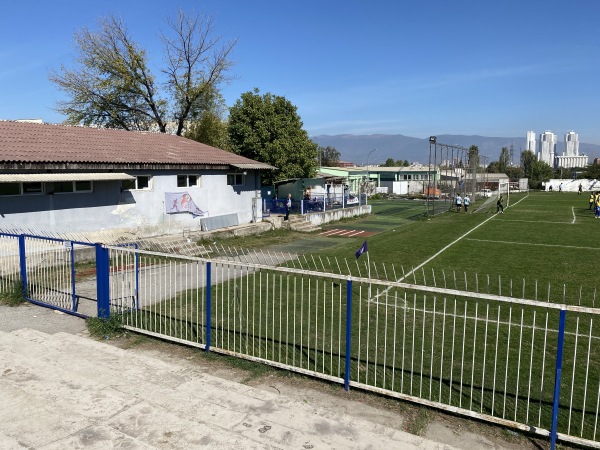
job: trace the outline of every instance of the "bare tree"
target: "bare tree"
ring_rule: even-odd
[[[75,35],[75,46],[78,54],[75,68],[71,69],[64,66],[50,73],[49,79],[67,94],[68,99],[58,102],[55,109],[68,117],[66,123],[92,125],[130,130],[155,130],[165,133],[169,123],[174,122],[176,135],[182,135],[186,121],[198,119],[204,111],[209,110],[220,85],[230,80],[226,73],[233,65],[230,56],[236,41],[223,43],[221,37],[213,35],[213,21],[212,17],[197,15],[190,18],[180,11],[177,18],[168,22],[172,37],[162,34],[162,40],[165,46],[166,66],[162,71],[167,78],[163,86],[157,86],[156,78],[149,69],[146,51],[132,39],[122,21],[112,16],[100,19],[97,33],[84,29]]]

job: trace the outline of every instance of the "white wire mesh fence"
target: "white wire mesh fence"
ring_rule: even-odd
[[[111,247],[111,261],[116,264],[111,271],[111,299],[126,299],[117,309],[131,328],[220,352],[255,360],[337,382],[344,383],[348,367],[350,385],[547,435],[551,432],[553,410],[558,414],[558,437],[596,446],[600,400],[600,356],[596,345],[600,337],[592,325],[598,310],[592,307],[559,305],[546,301],[517,299],[496,294],[327,274],[295,268],[186,257]],[[560,402],[553,408],[558,346],[563,348]],[[568,319],[563,335],[558,332],[561,310],[566,311]],[[348,296],[353,304],[350,326],[346,321],[350,312]]]
[[[485,276],[417,270],[371,265],[371,278],[365,278],[368,268],[353,261],[261,251],[247,251],[214,245],[198,246],[194,244],[181,254],[123,246],[107,246],[107,293],[112,313],[119,313],[128,328],[194,346],[253,360],[360,388],[547,435],[553,430],[553,413],[558,421],[554,429],[563,440],[599,447],[600,374],[599,333],[595,327],[595,294],[588,298],[580,291],[576,306],[553,301],[551,288]],[[83,272],[74,261],[77,244],[51,239],[27,237],[26,285],[30,298],[63,309],[72,309],[87,281],[96,289],[96,279],[77,280],[77,273]],[[19,236],[0,236],[1,284],[20,281]],[[555,377],[560,367],[560,396],[556,395]],[[562,313],[567,317],[561,332]]]

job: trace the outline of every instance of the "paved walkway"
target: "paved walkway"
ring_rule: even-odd
[[[1,449],[63,449],[70,448],[187,449],[201,447],[231,449],[349,449],[424,449],[451,450],[450,446],[427,440],[344,412],[342,408],[336,411],[211,375],[184,361],[179,364],[155,354],[150,355],[133,349],[125,350],[87,338],[83,320],[39,307],[26,305],[16,308],[0,307],[0,441]]]

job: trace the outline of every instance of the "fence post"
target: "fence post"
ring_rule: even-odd
[[[135,272],[135,311],[139,310],[139,274],[140,270],[139,259],[139,247],[137,243],[134,243],[135,253],[135,268],[134,266]]]
[[[349,392],[350,374],[351,352],[351,340],[352,318],[352,280],[348,279],[347,282],[347,300],[346,323],[346,332],[345,355],[345,364],[344,385],[344,389]]]
[[[71,286],[72,310],[76,312],[78,309],[78,305],[76,293],[76,280],[75,259],[75,255],[74,244],[71,240],[69,243],[70,248],[71,270]]]
[[[206,267],[206,320],[206,340],[205,351],[208,352],[210,351],[211,339],[211,262],[207,260]]]
[[[27,271],[26,258],[25,239],[25,235],[18,235],[19,250],[19,254],[20,272],[22,284],[22,292],[24,297],[28,297],[27,286]]]
[[[551,440],[551,450],[554,450],[556,446],[559,405],[560,389],[562,366],[562,358],[564,342],[565,325],[566,317],[566,309],[561,309],[560,314],[556,363],[555,382],[554,391],[552,415]]]
[[[110,317],[109,281],[109,253],[107,248],[103,247],[100,243],[95,243],[96,251],[96,272],[97,294],[97,314],[98,318],[107,319]]]

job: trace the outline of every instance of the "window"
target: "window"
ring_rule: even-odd
[[[178,175],[177,178],[177,187],[193,187],[198,185],[198,182],[199,176],[195,175]]]
[[[19,183],[0,183],[0,196],[19,195],[21,194],[21,184]]]
[[[41,182],[24,182],[26,183],[22,183],[23,194],[39,194],[43,193],[43,186]]]
[[[232,186],[243,185],[243,174],[241,173],[233,173],[227,175],[227,184]]]
[[[121,187],[122,190],[147,190],[151,189],[151,176],[141,175],[136,177],[134,180],[123,180]]]
[[[54,193],[65,193],[92,192],[92,181],[87,180],[85,181],[76,181],[54,182]]]

